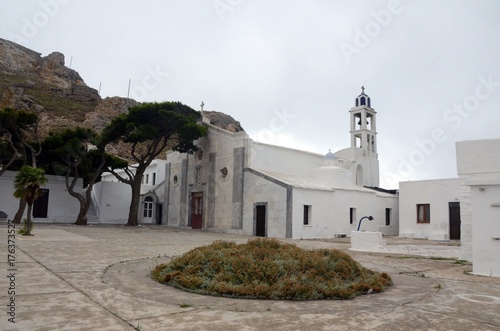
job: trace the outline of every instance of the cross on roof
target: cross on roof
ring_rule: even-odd
[[[201,107],[201,111],[203,111],[203,109],[204,105],[205,105],[203,101],[202,100],[200,107]]]
[[[362,91],[362,94],[364,94],[365,88],[364,86],[361,87]]]

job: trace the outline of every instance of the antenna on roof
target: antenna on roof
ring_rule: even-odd
[[[128,89],[127,98],[129,98],[130,92],[131,79],[129,79]]]
[[[69,68],[71,69],[72,65],[73,55],[72,57],[71,55]]]

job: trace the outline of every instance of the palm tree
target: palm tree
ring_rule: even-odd
[[[35,200],[39,198],[42,194],[40,187],[45,184],[47,180],[45,176],[44,170],[39,168],[34,168],[30,166],[23,166],[19,171],[15,178],[14,185],[15,190],[14,193],[14,197],[19,198],[24,198],[28,205],[28,212],[26,224],[26,235],[30,235],[32,211],[33,204]]]

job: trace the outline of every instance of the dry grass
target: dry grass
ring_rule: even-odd
[[[362,267],[347,254],[338,250],[304,250],[292,244],[287,244],[271,239],[256,239],[240,245],[230,242],[219,241],[207,246],[197,248],[166,264],[158,265],[151,273],[152,278],[162,283],[191,292],[210,295],[241,298],[302,300],[323,299],[348,299],[360,294],[371,292],[380,292],[392,284],[392,279],[385,273],[378,273]]]

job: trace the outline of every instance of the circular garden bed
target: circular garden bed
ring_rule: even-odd
[[[161,264],[151,271],[152,278],[162,283],[184,290],[200,294],[249,299],[275,299],[298,300],[327,299],[348,299],[358,295],[373,292],[380,292],[393,283],[388,273],[380,273],[364,268],[347,254],[338,250],[330,249],[304,250],[292,244],[283,243],[272,239],[255,239],[239,245],[233,242],[217,241],[210,245],[194,249],[166,264]]]

